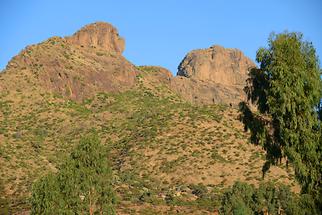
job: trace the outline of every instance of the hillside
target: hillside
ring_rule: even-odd
[[[33,182],[49,172],[55,172],[66,157],[79,141],[80,137],[95,129],[103,143],[110,151],[115,189],[119,200],[117,210],[119,214],[152,214],[169,212],[185,214],[210,213],[219,205],[218,199],[222,190],[238,180],[257,185],[263,180],[261,170],[265,160],[265,154],[261,147],[249,144],[249,134],[244,132],[242,123],[238,119],[239,113],[235,106],[230,107],[230,103],[235,104],[237,100],[213,99],[213,95],[208,95],[206,103],[196,99],[192,101],[184,96],[197,86],[190,83],[198,82],[207,88],[216,88],[216,83],[183,77],[174,76],[164,68],[149,66],[135,66],[123,57],[124,41],[118,34],[115,28],[108,24],[98,23],[86,27],[70,37],[63,38],[55,37],[36,45],[29,46],[10,61],[6,69],[0,75],[0,162],[2,193],[9,203],[12,214],[22,214],[29,211],[30,207],[28,200]],[[298,192],[300,187],[295,183],[293,170],[282,165],[271,168],[264,180],[291,185],[293,191]],[[191,87],[179,88],[180,79],[185,79]],[[203,91],[196,91],[202,95]]]

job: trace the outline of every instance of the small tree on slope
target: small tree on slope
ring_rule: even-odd
[[[100,143],[100,141],[96,135],[91,135],[81,139],[80,143],[75,150],[71,153],[70,157],[62,166],[57,174],[49,174],[38,181],[34,184],[32,192],[32,214],[115,214],[113,206],[115,202],[115,197],[113,192],[111,183],[112,173],[108,163],[106,150]]]

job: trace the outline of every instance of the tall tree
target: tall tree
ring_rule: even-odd
[[[311,43],[303,40],[302,34],[285,32],[281,34],[271,34],[268,41],[268,48],[260,48],[257,52],[256,60],[259,64],[259,68],[254,68],[250,70],[248,82],[245,91],[248,97],[248,103],[244,102],[240,104],[241,118],[245,125],[245,130],[250,129],[251,133],[251,139],[254,143],[262,145],[267,152],[267,161],[263,168],[263,172],[267,171],[272,164],[277,164],[281,159],[285,157],[293,163],[295,168],[296,176],[302,186],[302,192],[312,194],[317,200],[321,199],[322,164],[321,129],[317,111],[321,98],[321,71],[315,49]],[[250,107],[249,102],[257,106],[256,111]]]
[[[58,173],[54,174],[49,174],[34,184],[33,189],[31,203],[32,201],[32,214],[115,214],[113,206],[115,202],[115,197],[112,188],[112,173],[108,161],[106,150],[100,143],[100,141],[96,135],[91,135],[81,139],[80,143],[77,147],[71,154],[69,159],[63,164]]]

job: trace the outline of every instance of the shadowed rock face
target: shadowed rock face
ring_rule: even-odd
[[[98,22],[91,24],[87,25],[82,28],[70,37],[66,37],[67,41],[73,44],[79,45],[85,47],[94,47],[103,49],[110,52],[122,53],[125,48],[125,43],[124,39],[119,36],[117,29],[108,23],[102,22]]]
[[[213,46],[207,49],[194,50],[188,53],[178,67],[178,72],[176,77],[172,79],[171,87],[185,99],[194,103],[202,103],[206,104],[215,103],[219,103],[236,105],[245,98],[243,90],[249,69],[256,65],[238,49],[226,49],[220,46]]]

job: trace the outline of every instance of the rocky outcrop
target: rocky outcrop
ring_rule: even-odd
[[[116,29],[111,25],[107,23],[97,22],[84,27],[72,36],[63,38],[59,37],[53,37],[39,44],[28,46],[8,63],[3,75],[10,76],[15,80],[9,83],[1,84],[4,90],[8,90],[22,87],[23,82],[28,79],[28,83],[23,88],[27,89],[36,87],[38,91],[42,91],[56,93],[77,101],[81,101],[94,95],[99,92],[119,92],[133,88],[136,84],[138,71],[136,67],[122,56],[122,52],[124,49],[124,41],[118,34]]]
[[[100,48],[110,52],[121,53],[125,50],[125,43],[124,39],[119,36],[117,29],[112,26],[111,24],[103,22],[96,22],[85,26],[78,31],[70,37],[66,37],[67,41],[73,44],[79,45],[85,47],[89,47]]]
[[[220,46],[216,45],[206,49],[194,50],[187,54],[179,66],[177,75],[195,79],[203,81],[209,81],[215,83],[219,83],[225,85],[238,85],[242,84],[247,77],[248,69],[251,67],[255,66],[253,62],[243,54],[240,50],[236,49],[226,49]]]
[[[220,103],[236,105],[245,98],[243,90],[249,69],[256,65],[238,49],[227,49],[217,45],[206,49],[195,50],[188,53],[178,67],[178,72],[176,77],[171,80],[171,88],[173,89],[185,99],[194,103],[202,103],[206,104],[215,103]]]

